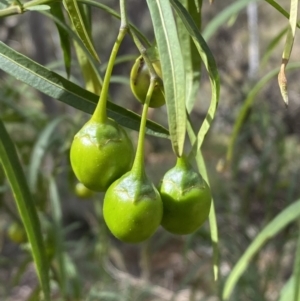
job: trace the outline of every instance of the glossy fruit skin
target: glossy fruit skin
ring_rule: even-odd
[[[161,222],[163,211],[163,206],[159,193],[153,184],[145,177],[142,179],[130,171],[124,175],[110,186],[105,195],[103,207],[103,213],[104,219],[108,227],[114,236],[120,240],[127,243],[138,243],[143,241],[152,236],[159,226]]]
[[[13,222],[9,227],[7,233],[8,236],[10,240],[18,244],[24,243],[27,241],[27,237],[26,233],[24,229],[19,223],[15,222]]]
[[[96,191],[105,191],[111,183],[120,177],[130,169],[132,165],[134,155],[134,151],[132,143],[124,129],[113,120],[108,118],[105,123],[101,123],[91,120],[86,123],[83,127],[75,136],[72,143],[70,153],[70,159],[73,170],[78,180],[82,183],[89,189]]]
[[[144,104],[149,86],[150,86],[150,74],[147,66],[142,56],[139,56],[136,60],[131,70],[130,77],[130,85],[132,92],[136,98],[140,103]],[[151,98],[149,106],[155,108],[163,106],[165,103],[165,99],[163,87],[162,83],[158,83],[155,87]],[[159,59],[152,62],[152,63],[155,70],[158,76],[162,79],[161,67]]]
[[[75,186],[75,192],[76,196],[80,198],[81,199],[89,199],[95,195],[95,192],[89,189],[83,184],[80,182],[78,182]]]
[[[209,186],[199,174],[194,171],[185,158],[178,158],[176,165],[165,174],[160,184],[159,189],[163,203],[164,209],[163,219],[161,225],[168,231],[174,234],[184,235],[192,233],[198,229],[205,221],[208,217],[210,211],[211,201],[211,194]]]

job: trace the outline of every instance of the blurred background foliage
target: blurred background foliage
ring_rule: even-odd
[[[68,153],[73,136],[89,116],[40,93],[0,71],[0,116],[16,145],[38,207],[42,209],[40,215],[49,258],[53,258],[57,248],[63,248],[61,258],[53,260],[51,266],[52,279],[57,280],[57,271],[63,269],[68,276],[65,283],[52,281],[53,300],[84,300],[219,300],[226,276],[254,238],[266,224],[300,195],[300,146],[299,142],[300,126],[299,70],[288,71],[290,106],[286,109],[282,100],[276,77],[267,82],[255,97],[235,143],[231,165],[221,171],[222,162],[225,158],[234,124],[238,118],[242,107],[253,86],[265,75],[280,64],[284,38],[272,49],[268,58],[263,62],[269,44],[287,25],[287,20],[264,1],[258,1],[251,10],[249,6],[234,14],[215,28],[208,42],[217,62],[221,78],[221,98],[216,118],[203,146],[203,153],[208,169],[216,208],[220,243],[220,279],[217,284],[213,281],[212,262],[212,252],[208,223],[195,233],[186,237],[174,236],[161,229],[148,241],[139,245],[129,245],[121,243],[112,237],[103,222],[101,210],[103,194],[96,194],[84,201],[75,194],[76,180],[70,168]],[[230,300],[239,301],[268,301],[279,300],[282,287],[291,276],[299,229],[296,224],[291,224],[262,248],[240,280]],[[28,250],[28,243],[16,244],[8,235],[9,225],[20,221],[13,200],[11,192],[0,166],[0,299],[9,301],[38,300],[38,284]],[[29,12],[25,14],[0,19],[0,40],[36,61],[65,76],[59,38],[54,23],[38,12]],[[146,144],[146,166],[149,175],[156,185],[163,175],[176,162],[169,141],[148,136]],[[120,22],[101,10],[92,10],[93,35],[97,52],[101,55],[102,63],[107,61],[119,27]],[[132,95],[128,85],[128,78],[133,60],[115,66],[110,92],[113,102],[140,113],[142,108]],[[153,41],[153,31],[149,14],[144,1],[130,0],[128,4],[129,19]],[[191,118],[197,128],[201,125],[209,105],[210,91],[208,76],[203,72],[198,98]],[[215,1],[212,5],[204,0],[202,26],[204,30],[217,15],[236,1]],[[165,107],[149,111],[149,118],[167,126]],[[73,53],[71,80],[84,87],[79,66]],[[121,47],[120,54],[138,55],[138,51],[128,36]],[[300,45],[296,38],[291,60],[297,62]],[[118,10],[118,1],[107,1],[102,2]],[[58,283],[64,286],[64,299],[58,295]],[[57,241],[53,231],[61,231],[61,242]],[[137,145],[137,132],[128,132]],[[289,2],[280,3],[289,11]]]

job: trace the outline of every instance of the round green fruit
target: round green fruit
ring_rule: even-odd
[[[74,172],[78,180],[89,189],[96,191],[105,191],[113,181],[114,181],[130,170],[133,161],[134,151],[132,143],[124,129],[111,119],[107,119],[106,123],[101,123],[91,120],[86,123],[83,127],[75,136],[71,146],[70,155],[71,164]]]
[[[195,172],[189,164],[186,158],[182,157],[177,159],[177,162],[175,166],[165,174],[160,184],[159,190],[163,203],[164,211],[161,225],[168,231],[174,234],[184,235],[192,233],[198,229],[205,221],[208,217],[210,211],[211,201],[211,193],[208,185],[201,176],[201,175]]]
[[[136,176],[133,172],[128,172],[110,186],[105,195],[103,207],[103,213],[104,219],[108,227],[114,236],[123,242],[132,243],[142,242],[152,236],[159,226],[161,222],[163,211],[163,206],[159,193],[152,183],[145,177],[141,178]]]
[[[149,70],[142,56],[139,56],[136,60],[131,70],[130,77],[130,86],[133,93],[137,100],[143,104],[145,103],[146,97],[150,83],[150,75]],[[163,86],[162,82],[158,82],[155,87],[151,98],[149,106],[155,108],[163,106],[165,103],[165,99]],[[161,61],[157,60],[152,62],[152,64],[158,76],[162,79],[161,67],[160,62]]]
[[[82,199],[88,199],[94,196],[95,192],[89,189],[83,184],[80,182],[78,182],[75,187],[75,192],[76,196]]]
[[[24,229],[19,223],[15,222],[9,226],[7,233],[10,240],[18,244],[24,243],[27,241],[27,237],[26,233]]]

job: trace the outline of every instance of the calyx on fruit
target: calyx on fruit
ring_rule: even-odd
[[[208,217],[210,211],[211,201],[211,194],[209,186],[204,180],[201,175],[193,170],[186,157],[177,158],[176,165],[166,173],[160,183],[159,190],[163,202],[164,210],[163,216],[161,224],[166,230],[172,233],[183,235],[192,233],[198,229],[205,221]]]
[[[163,210],[161,198],[157,190],[151,182],[146,176],[142,177],[137,176],[135,172],[131,171],[124,175],[110,186],[105,195],[103,209],[104,219],[108,227],[114,236],[124,242],[131,243],[137,243],[145,240],[152,236],[160,224],[162,216]]]
[[[148,107],[155,83],[152,80],[151,82],[143,110],[141,121],[138,145],[132,169],[127,173],[113,183],[108,189],[105,195],[103,209],[103,213],[104,219],[108,227],[114,236],[125,242],[132,243],[137,243],[147,239],[152,236],[160,224],[163,212],[163,207],[160,195],[150,180],[146,176],[144,164],[144,151],[145,129],[146,124]]]
[[[70,157],[72,168],[78,180],[88,188],[95,191],[105,191],[111,183],[120,177],[130,169],[133,161],[134,152],[132,143],[124,129],[113,120],[107,117],[105,122],[100,122],[91,118],[75,136],[71,146]]]
[[[137,100],[143,104],[145,103],[147,92],[150,85],[150,75],[148,67],[144,60],[142,56],[139,56],[136,60],[131,70],[130,77],[130,86],[133,93]],[[165,99],[163,85],[161,81],[156,83],[153,92],[150,102],[149,106],[155,108],[163,106],[165,103]],[[161,67],[160,60],[156,59],[156,60],[151,61],[155,71],[160,78],[162,78]]]

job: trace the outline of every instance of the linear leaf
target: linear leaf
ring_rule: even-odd
[[[102,87],[102,79],[97,71],[94,69],[85,53],[78,43],[74,40],[74,44],[77,57],[82,73],[85,82],[85,86],[87,90],[94,93],[98,95],[100,95],[100,94]],[[87,4],[78,3],[78,6],[82,14],[83,20],[84,23],[88,31],[88,34],[91,35],[91,20],[88,16],[90,15],[90,8],[92,7],[85,5]]]
[[[214,199],[212,197],[211,203],[211,207],[209,215],[210,232],[213,250],[213,269],[214,277],[215,281],[218,280],[219,270],[219,247],[218,228],[215,209],[214,203]],[[195,156],[199,172],[210,187],[210,184],[204,159],[202,153],[200,149],[195,149]],[[187,132],[191,143],[193,146],[196,142],[196,134],[188,117],[187,126]]]
[[[189,33],[180,18],[176,14],[176,20],[181,48],[183,56],[185,69],[186,73],[186,106],[189,113],[192,109],[199,89],[200,81],[201,58],[195,45]],[[181,0],[181,2],[187,10],[195,23],[199,31],[201,27],[201,15],[202,1],[199,1],[198,6],[200,7],[196,7],[196,0]]]
[[[264,228],[257,236],[246,250],[238,261],[235,265],[225,283],[223,294],[223,299],[228,300],[237,282],[250,263],[250,262],[253,257],[263,246],[268,240],[272,238],[285,228],[288,224],[292,222],[300,216],[300,200],[297,200],[282,211],[266,226]]]
[[[272,53],[272,52],[276,47],[287,32],[288,28],[288,26],[287,26],[276,35],[271,41],[268,45],[265,51],[264,52],[263,56],[261,60],[261,68],[264,68],[268,60]]]
[[[295,257],[294,264],[293,277],[294,275],[294,286],[293,293],[294,291],[293,297],[294,295],[293,301],[299,301],[300,299],[300,227],[298,227],[298,239]]]
[[[216,16],[208,23],[203,31],[203,37],[207,42],[212,36],[219,28],[220,27],[225,24],[228,19],[236,14],[247,6],[250,2],[258,1],[260,0],[239,0],[234,2],[230,5],[227,5],[225,9],[222,11]]]
[[[27,57],[17,52],[8,46],[1,42],[0,43],[0,68],[14,77],[48,95],[78,109],[90,114],[94,112],[96,104],[99,98],[97,95],[85,90],[54,72],[53,72],[33,61]],[[122,125],[130,129],[139,131],[140,116],[130,111],[108,101],[108,115]],[[147,134],[153,135],[163,138],[169,138],[168,130],[156,123],[148,120],[147,125]]]
[[[286,41],[283,52],[282,57],[282,61],[280,69],[278,76],[278,81],[281,93],[284,101],[287,106],[288,104],[288,100],[287,81],[285,73],[285,70],[289,60],[291,52],[293,47],[296,29],[297,23],[298,4],[298,0],[291,0],[291,3],[290,14],[288,32],[287,31]]]
[[[63,28],[56,23],[57,30],[59,35],[61,48],[63,52],[63,55],[66,73],[69,79],[70,74],[71,60],[71,45],[69,35]],[[52,3],[51,6],[51,11],[50,9],[51,14],[61,21],[63,23],[65,23],[65,19],[62,8],[61,3],[57,2],[58,3]]]
[[[227,149],[226,158],[226,165],[230,164],[233,157],[234,146],[239,133],[245,120],[248,115],[248,113],[252,106],[256,96],[261,89],[265,87],[268,81],[269,81],[278,74],[279,68],[276,68],[271,71],[266,75],[251,89],[247,95],[247,98],[243,101],[243,105],[234,124],[232,134],[231,133],[229,144]],[[297,69],[300,67],[300,63],[292,63],[287,66],[287,70]]]
[[[116,11],[105,5],[96,1],[90,0],[78,0],[78,3],[82,3],[91,6],[93,6],[102,10],[108,13],[114,17],[118,19],[122,18],[121,17]],[[144,34],[134,25],[135,24],[130,23],[129,24],[132,30],[136,31],[135,32],[139,37],[146,45],[150,46],[151,44]]]
[[[51,208],[53,221],[53,225],[55,245],[55,256],[57,260],[59,272],[59,282],[63,296],[67,299],[73,299],[79,300],[81,291],[81,284],[79,284],[79,279],[77,273],[71,276],[69,271],[69,267],[71,263],[65,252],[64,239],[64,233],[62,223],[62,219],[61,202],[57,185],[55,180],[52,175],[49,180],[49,191]],[[75,266],[70,268],[76,271]]]
[[[37,5],[35,6],[31,6],[27,8],[27,10],[32,11],[39,11],[50,10],[50,6],[48,5]]]
[[[103,83],[102,82],[101,76],[98,70],[99,69],[98,64],[95,63],[95,61],[90,53],[85,47],[82,41],[81,40],[72,29],[72,28],[63,22],[58,18],[52,14],[50,14],[46,12],[40,12],[43,14],[54,21],[56,25],[66,32],[69,36],[73,38],[77,46],[81,48],[82,52],[81,51],[82,55],[85,55],[85,59],[90,62],[89,63],[93,71],[96,75],[95,75],[99,81],[99,83]]]
[[[184,63],[176,28],[175,21],[169,1],[161,0],[147,0],[153,25],[161,63],[163,80],[164,80],[164,88],[168,113],[169,128],[173,149],[177,156],[182,156],[186,131],[186,118],[185,99],[186,95],[185,86],[185,74]]]
[[[66,116],[60,116],[53,120],[49,123],[47,125],[40,134],[35,144],[34,144],[30,159],[28,173],[28,182],[30,189],[32,193],[36,193],[37,187],[37,183],[38,175],[43,158],[48,150],[53,141],[52,137],[54,136],[58,126],[63,122],[68,122],[66,121],[70,118]]]
[[[294,276],[291,276],[286,282],[282,289],[281,288],[280,295],[278,301],[292,301],[294,296],[294,291],[295,283]],[[297,301],[300,301],[300,299],[299,297]]]
[[[0,160],[13,192],[17,207],[29,240],[34,261],[38,277],[42,287],[46,300],[50,300],[50,294],[48,268],[48,262],[43,241],[40,224],[33,200],[28,187],[22,167],[19,161],[15,147],[8,134],[1,120],[0,121]]]
[[[86,47],[92,55],[97,61],[100,61],[96,51],[94,47],[87,31],[84,24],[77,2],[77,0],[63,0],[63,3],[67,11],[77,33],[80,38]]]
[[[197,136],[197,148],[200,149],[203,142],[204,138],[208,131],[210,127],[211,123],[214,118],[218,104],[219,100],[220,89],[220,85],[219,76],[215,60],[210,50],[195,24],[184,7],[181,4],[178,0],[171,0],[174,8],[186,27],[194,42],[197,49],[206,68],[209,75],[211,86],[212,94],[211,98],[211,102],[205,119],[202,124]]]
[[[264,0],[268,3],[279,12],[288,19],[290,18],[290,14],[280,5],[275,1],[273,0]],[[298,21],[297,26],[299,28],[300,28],[300,24]]]

